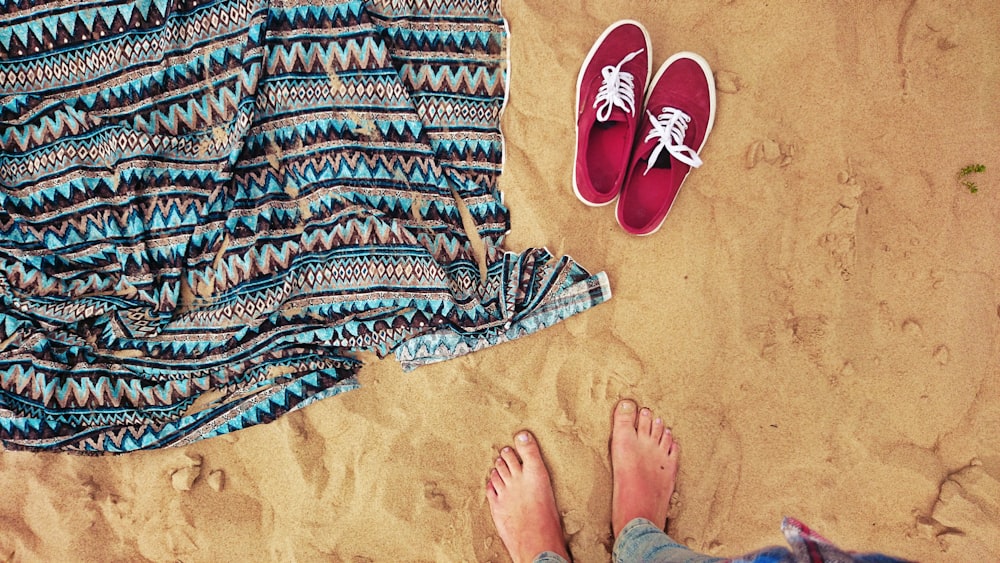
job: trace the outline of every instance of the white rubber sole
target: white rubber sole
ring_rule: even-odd
[[[703,140],[696,152],[700,154],[714,126],[716,110],[716,91],[713,73],[707,61],[697,53],[682,51],[671,56],[660,66],[649,85],[643,101],[643,108],[646,109],[650,92],[668,67],[674,62],[680,59],[685,58],[695,61],[704,73],[708,85],[710,106],[709,120]],[[651,232],[639,234],[633,236],[649,236],[654,234],[661,228],[677,199],[684,184],[690,175],[690,171],[678,187],[678,192],[660,223]],[[615,217],[620,227],[624,229],[619,218],[619,200],[616,204]]]
[[[645,27],[638,21],[627,19],[623,19],[613,23],[598,37],[581,66],[577,81],[576,89],[574,121],[575,125],[575,136],[573,166],[572,185],[574,193],[581,202],[590,207],[602,207],[617,201],[617,196],[605,203],[596,204],[588,201],[581,196],[578,185],[576,167],[579,144],[579,113],[580,93],[584,71],[589,65],[596,52],[608,35],[617,28],[629,24],[634,25],[642,31],[646,43],[647,65],[646,86],[650,84],[650,77],[652,70],[652,48],[649,34]],[[645,92],[642,99],[645,101]]]

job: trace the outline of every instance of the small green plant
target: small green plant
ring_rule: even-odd
[[[972,193],[978,193],[978,187],[976,183],[970,180],[964,179],[971,174],[977,173],[981,173],[985,171],[985,166],[982,164],[972,164],[962,168],[959,172],[958,176],[960,183]]]

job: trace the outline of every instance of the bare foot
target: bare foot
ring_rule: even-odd
[[[611,444],[611,453],[613,480],[612,523],[615,538],[619,536],[623,528],[633,519],[639,517],[647,519],[660,528],[664,528],[677,473],[679,448],[672,438],[671,431],[665,427],[661,418],[655,417],[649,409],[642,408],[637,415],[635,402],[629,400],[619,401],[614,411]]]
[[[516,435],[514,449],[508,446],[502,449],[487,482],[487,496],[493,520],[497,530],[514,563],[530,562],[539,554],[546,551],[554,552],[569,560],[559,516],[555,501],[550,478],[541,456],[536,440],[529,431],[521,431]]]

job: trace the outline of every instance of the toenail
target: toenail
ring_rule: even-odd
[[[516,437],[519,443],[526,444],[530,442],[530,435],[526,432],[521,432]]]
[[[503,452],[508,453],[512,451],[510,447],[509,446],[505,446],[502,450]]]
[[[660,425],[664,423],[663,422],[661,418],[657,418],[655,419],[654,420],[654,424]]]
[[[640,415],[646,417],[650,416],[651,415],[651,411],[649,409],[645,408],[644,408],[640,411]]]
[[[620,405],[620,411],[624,413],[630,413],[634,411],[634,404],[629,401],[623,401]]]

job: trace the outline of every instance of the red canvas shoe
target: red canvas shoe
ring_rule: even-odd
[[[638,107],[650,76],[651,66],[651,45],[648,33],[639,22],[623,20],[613,24],[603,32],[590,51],[582,66],[577,82],[577,134],[573,185],[576,196],[587,205],[598,206],[610,203],[619,193],[628,165],[631,148],[641,116]]]
[[[639,128],[627,175],[617,205],[616,214],[619,225],[627,232],[637,235],[651,235],[660,228],[690,170],[701,166],[702,161],[699,154],[713,126],[716,104],[715,86],[712,72],[706,60],[694,53],[682,52],[672,56],[660,67],[650,86],[645,103],[645,114]]]

